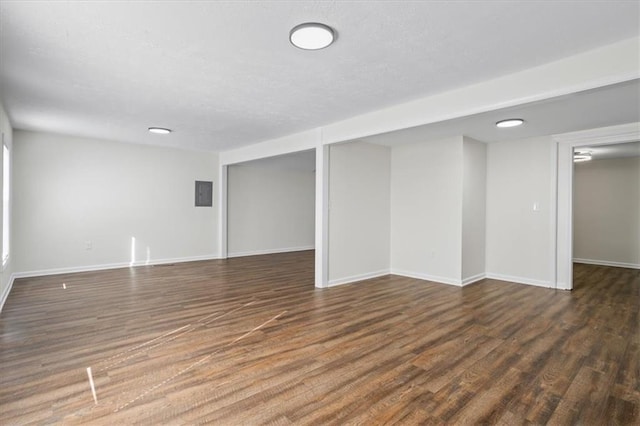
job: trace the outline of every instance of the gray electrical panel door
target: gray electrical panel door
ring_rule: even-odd
[[[213,183],[210,181],[195,181],[195,207],[199,206],[212,207],[212,195]]]

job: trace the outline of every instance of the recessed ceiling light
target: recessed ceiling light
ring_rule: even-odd
[[[171,129],[156,127],[150,127],[149,126],[148,131],[155,134],[168,134],[172,132],[172,130]]]
[[[575,162],[583,162],[592,160],[592,155],[590,151],[577,151],[574,153],[573,160]]]
[[[519,126],[523,124],[525,120],[517,118],[513,118],[515,119],[507,119],[496,122],[496,126],[499,128],[506,128]]]
[[[335,36],[334,30],[330,27],[324,24],[318,23],[304,23],[294,27],[290,32],[290,42],[295,46],[301,49],[308,50],[318,50],[326,47],[333,43]]]

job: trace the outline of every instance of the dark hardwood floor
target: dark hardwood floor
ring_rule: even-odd
[[[488,280],[463,288],[392,276],[323,290],[313,287],[313,252],[302,252],[264,256],[23,279],[16,281],[0,317],[0,424],[216,424],[536,424],[640,424],[640,270],[575,265],[575,290],[568,292]],[[91,392],[88,367],[95,384],[97,405]]]

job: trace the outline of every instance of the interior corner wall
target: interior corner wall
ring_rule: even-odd
[[[329,285],[335,285],[364,279],[389,273],[390,223],[390,148],[363,142],[351,142],[330,146],[329,185]]]
[[[625,267],[640,268],[640,156],[631,158],[603,159],[574,164],[573,194],[574,236],[573,253],[574,261],[578,262]]]
[[[486,266],[487,277],[541,286],[553,286],[549,259],[555,242],[551,232],[552,227],[551,210],[553,169],[552,160],[552,151],[556,148],[551,137],[539,137],[519,140],[491,143],[487,145]]]
[[[302,250],[310,250],[314,248],[315,234],[315,173],[311,170],[294,169],[258,160],[251,162],[228,166],[227,217],[228,234],[227,239],[229,257]]]
[[[145,264],[213,258],[217,257],[217,208],[194,206],[194,180],[213,181],[217,193],[217,154],[32,132],[18,130],[14,134],[14,205],[13,251],[16,261],[13,269],[22,275],[33,275]]]
[[[9,258],[7,262],[1,270],[0,275],[0,311],[8,295],[12,282],[12,274],[14,270],[14,256],[12,247],[14,239],[14,234],[10,229],[9,239],[10,249]],[[8,117],[4,109],[0,99],[0,132],[5,143],[9,149],[10,156],[13,157],[13,131]],[[0,146],[0,189],[2,188],[3,178],[3,151]],[[2,208],[0,208],[0,224],[2,222],[4,211],[4,200],[0,197],[0,203],[2,203]],[[10,160],[10,171],[13,175],[13,162],[11,157]],[[3,241],[2,226],[0,226],[0,242]],[[15,217],[10,210],[9,215]],[[12,221],[10,218],[10,228],[12,225]],[[13,188],[10,188],[10,193],[13,192]],[[11,195],[9,200],[14,201]],[[10,203],[10,208],[13,206]]]
[[[462,136],[421,143],[393,146],[391,153],[391,272],[396,274],[457,285],[461,285],[462,195],[463,164],[462,157]]]
[[[462,283],[472,282],[485,277],[486,252],[486,144],[464,136],[463,143],[463,181],[462,188],[463,192],[462,211]]]

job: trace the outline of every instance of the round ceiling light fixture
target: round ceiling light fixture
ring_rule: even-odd
[[[577,151],[574,153],[573,160],[575,162],[583,162],[592,160],[592,155],[590,151]]]
[[[507,119],[496,122],[496,127],[501,128],[505,128],[516,127],[522,125],[524,122],[524,120],[519,118],[513,118],[511,119]]]
[[[159,134],[168,134],[172,132],[172,130],[167,128],[153,127],[149,127],[148,130],[150,133]]]
[[[332,44],[335,39],[335,33],[333,29],[325,24],[309,22],[295,26],[290,32],[289,37],[291,43],[298,48],[306,50],[317,50],[325,48]]]

